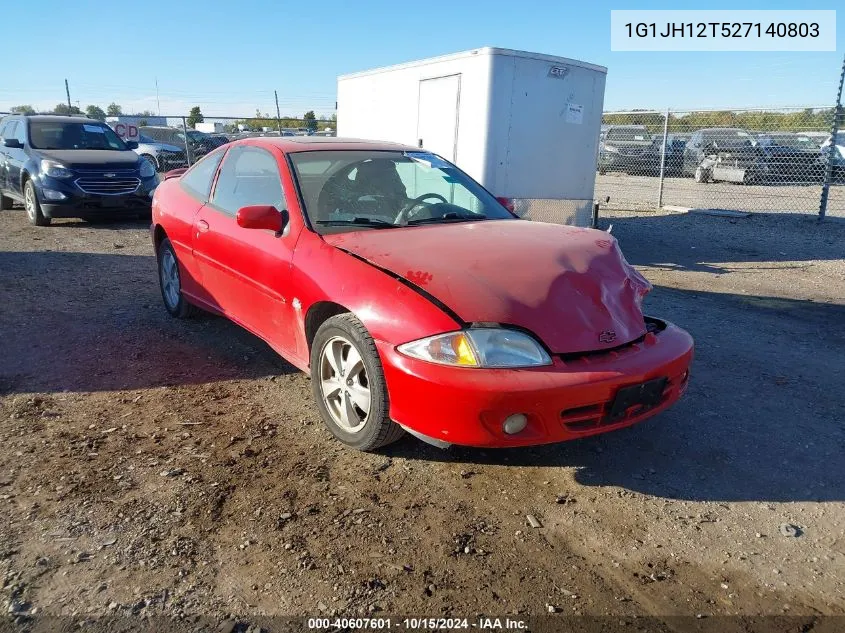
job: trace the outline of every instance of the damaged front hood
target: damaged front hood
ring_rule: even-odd
[[[608,349],[628,342],[646,334],[640,302],[652,286],[624,260],[615,238],[604,232],[560,225],[514,220],[501,220],[448,224],[388,230],[364,230],[323,236],[327,242],[411,282],[447,306],[466,323],[499,323],[525,328],[539,337],[553,353],[570,353]]]

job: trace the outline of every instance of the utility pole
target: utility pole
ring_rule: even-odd
[[[67,103],[69,110],[70,111],[72,107],[71,102],[71,97],[70,97],[68,81],[69,80],[65,79],[65,84],[67,99]]]
[[[274,90],[275,102],[277,113],[277,122],[278,130],[281,136],[282,130],[280,112],[278,99],[278,95],[276,90]]]
[[[157,80],[157,76],[155,79],[156,94],[157,104],[158,114],[160,117],[161,113],[160,103],[159,96],[159,89]]]

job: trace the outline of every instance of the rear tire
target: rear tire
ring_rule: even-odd
[[[158,272],[159,281],[163,302],[167,311],[174,317],[182,319],[189,318],[195,315],[198,309],[186,300],[181,289],[181,276],[177,257],[169,239],[165,238],[160,244],[157,252]]]
[[[311,367],[312,389],[319,410],[327,427],[336,438],[348,446],[363,451],[371,451],[397,441],[404,435],[404,430],[389,418],[389,397],[381,363],[375,343],[364,325],[353,314],[345,313],[330,318],[323,323],[316,333],[311,350]]]
[[[32,225],[41,227],[50,225],[52,219],[44,216],[33,184],[31,180],[27,180],[24,186],[24,202],[27,215],[29,221]]]

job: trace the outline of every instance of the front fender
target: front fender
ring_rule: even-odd
[[[325,242],[317,235],[309,231],[304,231],[297,245],[293,260],[292,285],[298,294],[292,300],[298,316],[297,354],[302,358],[310,358],[310,351],[305,329],[305,317],[313,306],[322,302],[331,302],[344,307],[360,319],[374,339],[395,345],[460,328],[462,324],[419,292],[410,284]]]

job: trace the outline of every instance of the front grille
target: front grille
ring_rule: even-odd
[[[79,189],[86,193],[101,195],[123,195],[133,193],[137,190],[141,183],[140,179],[135,176],[123,176],[117,175],[113,177],[100,176],[86,176],[78,178],[75,182]]]

